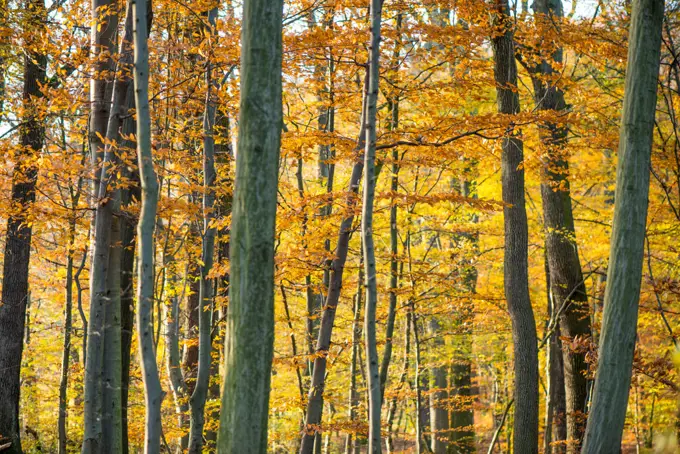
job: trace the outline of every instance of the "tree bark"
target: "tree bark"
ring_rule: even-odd
[[[21,150],[17,153],[12,177],[11,208],[8,218],[5,240],[0,318],[0,400],[0,444],[12,443],[3,454],[21,454],[19,418],[20,386],[20,376],[24,339],[26,308],[29,292],[28,280],[32,232],[30,213],[36,198],[37,169],[33,162],[42,150],[44,138],[44,125],[39,106],[43,97],[40,86],[46,84],[45,67],[48,59],[39,50],[39,41],[45,21],[45,5],[43,0],[30,0],[27,4],[25,31],[27,38],[24,60],[23,105],[25,114],[20,129]]]
[[[122,454],[128,454],[129,450],[128,421],[127,417],[130,376],[132,337],[134,326],[134,314],[135,294],[134,283],[136,248],[136,226],[138,222],[137,216],[130,214],[121,218],[122,226],[121,237],[122,241],[121,274],[120,278],[121,294],[121,360],[122,364],[121,393],[122,421]],[[138,171],[125,169],[125,173],[131,182],[131,187],[121,189],[121,206],[126,207],[141,199],[141,194]],[[124,136],[129,136],[136,131],[136,121],[131,117],[126,119],[123,125]],[[134,107],[134,87],[130,83],[127,100],[128,111]],[[134,148],[133,144],[126,140],[123,145],[127,148]]]
[[[391,360],[394,330],[397,309],[398,265],[398,211],[396,203],[393,199],[390,208],[390,278],[389,305],[385,331],[385,342],[380,369],[381,402],[384,402],[384,393],[388,376],[388,371]],[[392,151],[391,191],[396,197],[399,187],[399,150],[395,147]],[[395,95],[388,100],[389,111],[390,115],[388,126],[389,130],[393,131],[398,128],[399,118],[399,96]],[[392,57],[391,68],[395,73],[398,69],[401,41],[402,13],[397,13],[396,20],[397,41]]]
[[[227,314],[225,348],[225,370],[218,448],[221,453],[262,453],[267,451],[267,424],[274,335],[274,248],[280,142],[283,123],[282,114],[282,28],[283,0],[246,0],[243,7],[239,125],[238,148],[230,246],[230,303]]]
[[[214,218],[215,184],[216,180],[214,128],[216,115],[216,105],[212,95],[216,85],[212,78],[212,63],[208,57],[206,68],[206,96],[203,121],[203,172],[204,176],[203,211],[204,224],[203,228],[198,315],[199,323],[199,333],[198,366],[195,386],[189,402],[191,410],[189,441],[189,454],[200,454],[203,446],[203,430],[205,423],[205,406],[209,386],[211,367],[213,296],[213,282],[208,277],[213,265],[215,237],[216,233],[213,223]],[[208,23],[211,27],[210,36],[216,36],[215,30],[218,8],[212,8],[208,14]]]
[[[473,310],[473,301],[469,300],[466,307],[462,308],[456,318],[457,333],[460,337],[460,342],[456,345],[455,354],[450,371],[450,381],[449,401],[454,396],[458,396],[458,401],[452,404],[453,408],[450,415],[450,437],[449,452],[453,454],[469,454],[475,452],[474,411],[472,405],[472,327],[474,315]],[[478,273],[473,260],[465,260],[463,264],[464,288],[472,297],[476,291]],[[460,180],[461,193],[463,197],[477,198],[476,187],[476,182],[464,178]],[[473,233],[468,235],[463,235],[464,239],[470,242],[475,257],[478,253],[478,233]],[[471,217],[472,223],[477,224],[478,216],[474,213]]]
[[[448,389],[446,369],[442,364],[430,366],[430,373],[432,380],[431,391],[429,397],[431,425],[431,439],[430,450],[435,454],[447,454],[448,449],[449,421],[447,406],[448,406]],[[444,340],[441,336],[439,323],[437,319],[433,317],[429,321],[428,331],[431,336],[435,351],[439,351],[444,344]]]
[[[154,167],[151,143],[151,125],[148,96],[149,71],[148,56],[148,23],[147,18],[150,5],[147,1],[131,0],[133,6],[134,70],[135,103],[137,118],[137,126],[136,130],[138,163],[141,186],[141,206],[138,231],[137,307],[137,327],[141,360],[141,369],[145,400],[145,434],[144,453],[149,454],[160,454],[161,426],[161,406],[164,395],[161,386],[154,348],[153,324],[151,315],[154,299],[154,235],[158,197],[158,184]]]
[[[115,145],[120,144],[120,129],[127,111],[130,78],[124,75],[132,60],[132,13],[128,5],[126,24],[116,74],[120,75],[113,83],[111,104],[106,103],[107,121],[103,126],[97,122],[98,133],[107,139],[104,148],[101,176],[98,180],[99,191],[96,195],[95,235],[91,269],[89,339],[85,371],[84,439],[82,449],[83,453],[96,453],[103,449],[122,451],[123,440],[122,403],[122,386],[123,372],[122,368],[121,299],[122,222],[120,217],[121,193],[120,189],[109,190],[109,185],[120,163]],[[104,142],[98,138],[98,143],[103,146]],[[92,113],[93,118],[99,114]]]
[[[187,415],[190,410],[186,400],[187,393],[186,384],[182,373],[179,340],[180,312],[179,308],[180,298],[176,291],[170,289],[165,307],[166,313],[164,317],[165,323],[165,347],[167,351],[166,362],[167,372],[175,405],[179,428],[184,432],[188,427]],[[166,274],[167,286],[171,289],[175,287],[177,279],[175,261],[173,256],[164,258],[164,266]],[[188,447],[188,436],[184,435],[179,438],[179,446],[182,452]]]
[[[636,329],[644,250],[649,187],[649,173],[656,105],[656,96],[660,59],[661,34],[664,14],[664,0],[634,0],[629,35],[628,59],[620,134],[615,205],[599,352],[599,359],[592,403],[583,448],[583,454],[619,453],[631,379],[631,371],[636,338]]]
[[[343,274],[349,247],[349,241],[354,217],[353,210],[356,205],[356,197],[364,166],[364,161],[361,157],[355,161],[350,178],[347,198],[348,214],[343,220],[339,228],[338,241],[336,246],[335,257],[332,262],[328,291],[323,311],[315,353],[312,380],[309,393],[304,432],[300,450],[300,454],[312,454],[315,435],[319,427],[323,405],[323,396],[328,355],[336,311],[341,291]],[[365,145],[365,136],[366,95],[362,104],[361,123],[357,150],[361,150]],[[368,90],[368,81],[366,80],[364,89]]]
[[[372,0],[370,4],[371,26],[369,73],[369,81],[367,101],[366,130],[366,140],[364,156],[365,164],[362,221],[361,231],[364,256],[366,297],[364,331],[367,369],[368,374],[369,412],[369,429],[368,452],[372,454],[381,454],[381,387],[377,344],[376,321],[377,299],[377,284],[375,250],[373,235],[373,211],[376,181],[375,156],[376,151],[377,107],[379,88],[379,68],[381,28],[382,0]]]
[[[68,405],[67,397],[71,350],[72,324],[74,259],[76,228],[77,224],[76,209],[80,196],[82,184],[82,178],[79,178],[76,193],[72,193],[71,202],[72,211],[69,221],[69,236],[67,253],[65,295],[64,320],[64,340],[62,354],[62,359],[59,392],[58,438],[58,450],[59,454],[67,454],[67,427]]]
[[[357,417],[357,409],[360,403],[359,394],[357,390],[358,356],[358,352],[361,335],[360,315],[362,306],[362,293],[364,276],[362,263],[360,264],[357,282],[357,291],[355,295],[354,301],[352,331],[352,350],[350,362],[350,384],[348,404],[349,409],[348,414],[350,421],[355,421]],[[360,451],[360,445],[357,434],[347,434],[345,445],[345,454],[358,454]]]
[[[577,343],[591,336],[590,321],[586,289],[581,268],[576,240],[568,175],[569,166],[565,151],[568,130],[564,126],[548,123],[540,126],[539,133],[544,150],[541,187],[546,248],[550,279],[550,290],[558,311],[564,306],[559,318],[561,334]],[[588,366],[585,360],[585,349],[569,347],[570,342],[562,345],[566,402],[567,452],[573,454],[579,453],[586,423],[587,379]],[[554,71],[551,61],[542,60],[532,73],[536,107],[540,110],[553,110],[556,115],[567,110],[563,91],[551,82]],[[553,27],[561,21],[563,14],[561,0],[537,0],[532,4],[537,20],[545,27]],[[562,64],[562,47],[557,47],[551,56],[554,63]]]
[[[502,141],[502,199],[505,204],[504,213],[505,244],[504,265],[505,294],[512,323],[515,379],[515,415],[513,423],[514,437],[514,454],[538,454],[538,359],[535,321],[529,295],[528,276],[528,229],[525,205],[523,158],[523,143],[518,129],[511,122]],[[495,20],[498,30],[492,41],[494,56],[494,75],[497,87],[498,113],[509,116],[517,114],[520,110],[512,27],[507,0],[495,0],[494,5]]]

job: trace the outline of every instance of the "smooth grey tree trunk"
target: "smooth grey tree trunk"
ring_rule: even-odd
[[[44,96],[40,86],[47,83],[45,71],[47,57],[39,51],[35,39],[27,38],[24,60],[23,102],[24,116],[19,139],[22,149],[17,155],[12,177],[11,210],[7,215],[8,219],[5,238],[0,315],[0,397],[0,444],[12,443],[2,454],[21,454],[19,418],[20,389],[21,385],[20,375],[29,289],[28,282],[32,232],[32,225],[25,221],[36,198],[37,168],[32,164],[42,149],[44,140],[44,127],[38,108]],[[27,37],[40,36],[39,29],[45,26],[45,5],[43,0],[30,0],[26,5],[28,12],[24,30]]]
[[[161,406],[164,395],[161,386],[154,347],[153,325],[151,316],[154,299],[154,235],[158,197],[158,184],[154,167],[151,143],[151,125],[148,96],[149,71],[148,56],[148,24],[147,17],[149,5],[147,1],[131,0],[133,13],[134,59],[134,87],[137,118],[137,147],[138,163],[141,187],[141,207],[138,228],[137,308],[137,328],[145,402],[145,435],[144,450],[145,454],[159,454],[161,437]]]
[[[361,234],[364,253],[366,297],[364,330],[368,384],[369,406],[369,423],[368,454],[381,454],[381,389],[376,326],[377,294],[377,283],[375,249],[373,237],[373,209],[375,196],[376,178],[375,162],[377,126],[376,122],[380,72],[379,60],[380,52],[382,0],[371,0],[370,6],[371,28],[371,34],[369,48],[370,57],[369,66],[369,80],[367,102],[366,129],[366,140],[364,156],[365,164],[362,218]]]
[[[541,188],[545,233],[546,253],[549,269],[551,298],[556,302],[561,334],[571,340],[587,339],[591,333],[587,295],[577,248],[568,175],[569,166],[565,151],[568,131],[566,127],[552,123],[539,125],[539,134],[544,149]],[[571,348],[567,342],[562,351],[566,406],[567,452],[574,454],[579,452],[586,424],[587,378],[588,366],[585,359],[585,351]],[[543,60],[531,70],[536,107],[540,110],[552,110],[557,115],[567,108],[562,90],[551,81],[555,72],[552,62],[562,65],[562,47],[557,47],[552,54],[552,61]],[[563,14],[561,0],[537,0],[533,4],[536,19],[545,28],[559,27]]]
[[[267,449],[267,424],[274,335],[274,248],[280,142],[282,126],[282,28],[283,0],[245,0],[243,8],[241,47],[241,69],[238,147],[230,245],[230,301],[226,321],[225,356],[225,370],[218,447],[219,453],[265,453]]]
[[[100,181],[98,177],[101,173],[97,169],[104,157],[105,149],[104,137],[106,137],[107,125],[110,115],[113,84],[109,75],[114,71],[115,63],[113,57],[116,52],[117,29],[119,20],[118,15],[118,5],[112,0],[92,0],[91,4],[90,51],[94,61],[90,83],[90,102],[91,110],[89,122],[89,148],[91,153],[92,165],[95,170],[93,193],[95,198],[100,194]]]
[[[621,124],[614,214],[599,352],[599,358],[592,403],[582,453],[587,454],[619,453],[627,406],[637,330],[637,319],[643,260],[649,187],[649,173],[655,116],[664,6],[664,0],[634,0],[630,24],[628,58]]]
[[[104,147],[101,176],[96,179],[99,191],[96,195],[95,235],[90,276],[90,316],[87,335],[90,340],[86,354],[85,378],[84,427],[83,453],[96,453],[104,449],[122,451],[123,440],[122,403],[122,366],[121,299],[122,221],[119,215],[121,200],[121,189],[109,190],[109,185],[120,163],[114,144],[121,143],[120,129],[127,111],[127,101],[131,79],[123,75],[124,71],[132,62],[132,53],[129,47],[132,37],[132,18],[129,4],[115,82],[112,86],[111,103],[106,103],[107,122],[103,125],[97,123],[101,137],[106,137],[106,145],[97,137],[97,143]]]
[[[538,367],[537,336],[534,316],[529,295],[528,274],[528,229],[524,194],[523,145],[518,128],[511,123],[508,127],[502,140],[502,197],[504,204],[504,234],[505,238],[504,261],[504,274],[505,294],[512,323],[515,381],[514,391],[515,399],[515,411],[513,423],[514,440],[513,449],[514,454],[538,454]],[[497,92],[498,112],[508,116],[520,113],[519,96],[517,89],[517,73],[512,27],[507,0],[495,0],[494,6],[495,24],[498,30],[492,40],[494,59],[494,74]]]

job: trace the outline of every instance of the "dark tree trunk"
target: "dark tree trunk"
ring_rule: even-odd
[[[330,345],[336,311],[341,291],[344,268],[349,248],[349,241],[354,217],[353,210],[356,205],[356,198],[364,166],[363,159],[358,159],[354,164],[349,183],[349,188],[347,200],[348,210],[348,216],[344,218],[340,226],[335,254],[335,258],[332,260],[328,292],[324,306],[315,353],[312,380],[309,393],[304,432],[300,450],[300,454],[311,454],[313,450],[315,437],[321,418],[328,352]],[[361,150],[365,144],[365,128],[364,119],[366,111],[366,103],[364,98],[361,117],[361,122],[357,150]],[[367,80],[364,88],[367,89]]]
[[[31,249],[32,228],[29,217],[36,195],[37,169],[34,165],[34,160],[42,150],[44,138],[44,121],[40,116],[38,105],[43,97],[40,87],[46,83],[46,56],[36,51],[38,43],[29,37],[41,37],[40,28],[44,26],[45,9],[44,0],[30,0],[27,5],[25,29],[27,38],[24,68],[23,102],[25,114],[20,132],[21,149],[16,156],[11,188],[11,210],[8,217],[4,254],[2,296],[0,308],[0,390],[0,444],[12,443],[2,454],[21,454],[19,418],[20,380],[28,290],[29,265]]]
[[[536,326],[529,295],[528,278],[528,230],[524,191],[523,146],[520,131],[511,122],[502,141],[502,199],[505,204],[504,213],[505,242],[504,269],[505,294],[512,323],[515,379],[514,393],[515,397],[514,436],[514,454],[536,454],[538,450],[538,364]],[[494,9],[497,33],[492,39],[494,55],[494,72],[497,89],[498,112],[508,116],[517,114],[520,110],[512,27],[507,0],[495,0]]]
[[[574,341],[586,339],[591,333],[586,290],[577,249],[568,176],[569,166],[565,151],[567,130],[565,126],[549,123],[540,126],[540,136],[544,149],[541,189],[545,231],[546,248],[550,279],[550,293],[559,314],[561,334]],[[568,343],[563,345],[564,383],[565,387],[568,452],[574,454],[579,453],[586,421],[587,379],[587,367],[584,348],[571,348]],[[557,114],[566,110],[564,93],[550,81],[554,71],[551,62],[543,60],[532,73],[536,107],[541,110],[552,110]],[[563,14],[561,0],[536,0],[533,5],[538,22],[545,27],[558,26]],[[562,50],[559,46],[552,54],[552,60],[558,64],[562,64]]]

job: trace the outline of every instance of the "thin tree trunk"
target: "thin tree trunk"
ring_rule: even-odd
[[[67,396],[71,348],[72,322],[73,294],[73,281],[74,263],[73,259],[76,230],[76,217],[75,212],[72,212],[69,224],[69,237],[66,268],[65,297],[64,320],[64,339],[59,390],[58,440],[58,450],[59,454],[66,454],[67,450],[67,415],[68,407]],[[77,203],[77,199],[72,198],[72,207],[75,208]]]
[[[357,389],[357,382],[358,350],[360,347],[361,331],[360,318],[362,302],[362,295],[364,275],[363,264],[360,262],[357,283],[357,291],[355,295],[354,301],[352,331],[352,349],[350,363],[350,384],[348,404],[349,409],[348,414],[350,422],[357,420],[357,410],[360,401]],[[346,436],[345,445],[345,454],[354,454],[360,452],[360,446],[357,434],[350,433]],[[362,261],[363,262],[363,248],[362,250]]]
[[[141,369],[145,400],[145,434],[144,453],[149,454],[159,454],[161,434],[161,406],[164,395],[161,386],[154,348],[153,329],[151,314],[153,308],[154,288],[154,235],[158,197],[158,184],[154,167],[151,143],[151,126],[148,95],[149,69],[148,58],[148,25],[147,16],[150,5],[147,1],[131,0],[134,14],[133,26],[134,32],[134,74],[135,102],[137,118],[137,150],[141,189],[141,207],[138,228],[139,255],[137,275],[137,327],[141,360]]]
[[[591,410],[587,426],[583,449],[584,454],[619,453],[627,406],[636,336],[637,316],[642,272],[649,186],[649,172],[656,104],[656,93],[660,60],[660,48],[664,9],[664,0],[635,0],[633,4],[629,36],[628,62],[620,134],[615,206],[599,353],[599,359]]]
[[[132,336],[134,328],[134,312],[135,296],[134,283],[136,248],[136,228],[138,221],[137,216],[129,215],[121,217],[122,229],[121,235],[122,249],[120,285],[121,289],[121,355],[122,367],[121,390],[122,424],[122,454],[128,454],[129,450],[128,421],[128,398],[129,394]],[[121,206],[127,207],[135,201],[141,199],[141,194],[138,171],[126,169],[125,173],[130,180],[132,186],[121,189]],[[123,124],[123,135],[127,137],[136,131],[136,122],[131,116]],[[128,110],[134,107],[134,87],[130,83],[127,100]],[[134,145],[125,140],[125,147],[134,149]]]
[[[225,369],[218,449],[221,453],[266,452],[268,411],[274,335],[274,248],[280,142],[282,125],[282,28],[283,0],[246,0],[243,9],[241,63],[241,81],[238,148],[230,246],[231,259],[230,292],[230,303],[227,315],[225,347]]]
[[[380,368],[381,402],[384,402],[384,393],[388,376],[388,369],[391,361],[394,330],[397,308],[398,266],[398,209],[393,199],[390,208],[390,284],[388,313],[385,331],[385,344]],[[399,150],[395,147],[392,151],[392,158],[391,191],[395,197],[399,188]],[[395,73],[398,67],[401,44],[402,13],[397,13],[395,26],[398,40],[393,53],[391,67]],[[392,131],[398,128],[399,118],[399,99],[398,95],[388,100],[390,116],[388,127]]]
[[[20,130],[21,151],[17,154],[12,178],[11,207],[8,218],[5,240],[0,318],[0,400],[0,444],[12,443],[3,454],[21,454],[19,421],[20,377],[26,316],[26,306],[29,293],[28,280],[32,232],[32,224],[26,222],[36,197],[37,168],[34,163],[42,149],[44,138],[44,127],[39,108],[43,95],[40,87],[46,83],[45,67],[47,62],[46,56],[39,52],[39,39],[45,18],[44,0],[30,0],[27,5],[27,19],[24,32],[28,39],[25,43],[23,95],[24,116]]]
[[[320,423],[323,404],[323,396],[328,355],[336,311],[341,291],[343,274],[349,247],[349,241],[354,217],[353,210],[356,205],[356,196],[363,171],[364,163],[363,159],[357,159],[353,166],[350,178],[348,195],[346,201],[349,214],[343,220],[339,228],[338,241],[336,246],[335,257],[332,261],[328,292],[324,306],[315,353],[314,366],[308,400],[304,431],[300,450],[300,454],[312,454],[314,445],[314,439]],[[366,95],[362,104],[361,123],[357,150],[363,149],[365,142],[365,136]],[[368,81],[366,80],[364,89],[368,89]]]
[[[450,371],[450,385],[449,400],[454,396],[458,396],[458,401],[452,404],[453,408],[450,415],[450,439],[449,452],[456,454],[469,454],[475,452],[474,411],[472,407],[472,347],[473,301],[469,300],[468,307],[464,307],[458,315],[457,320],[457,333],[460,337],[460,341],[456,347],[456,353]],[[478,272],[472,260],[463,262],[464,270],[464,288],[472,297],[476,292]],[[462,197],[477,198],[476,182],[462,179],[460,183]],[[478,236],[475,232],[465,236],[472,247],[475,257],[478,253]],[[471,217],[472,224],[477,224],[478,218],[476,214]]]
[[[191,417],[189,439],[189,454],[198,454],[202,451],[203,443],[203,430],[205,423],[205,407],[209,386],[211,368],[213,283],[208,277],[213,265],[214,255],[214,247],[216,231],[212,224],[215,217],[213,209],[215,197],[214,191],[216,182],[215,159],[214,127],[216,115],[216,106],[213,97],[213,90],[217,87],[212,78],[212,63],[208,58],[206,72],[206,96],[203,123],[203,172],[204,176],[203,211],[204,224],[202,241],[201,268],[198,315],[199,323],[199,335],[198,368],[195,386],[190,399]],[[217,16],[217,8],[212,8],[208,14],[208,22],[211,28],[209,36],[215,36],[215,28]]]
[[[197,264],[189,263],[187,271],[189,283],[189,293],[186,300],[187,323],[185,329],[185,338],[186,342],[183,353],[183,364],[182,368],[189,394],[193,394],[196,382],[196,378],[198,361],[198,335],[200,291],[200,272]],[[197,241],[200,235],[193,222],[189,236],[192,240]]]
[[[589,337],[591,333],[586,290],[577,249],[568,176],[569,166],[564,150],[568,132],[566,127],[551,123],[540,126],[540,136],[545,150],[541,189],[548,264],[550,271],[550,289],[558,311],[564,304],[565,308],[560,314],[560,326],[562,335],[577,342]],[[564,377],[566,398],[567,452],[573,454],[579,453],[586,422],[587,378],[587,364],[585,360],[585,349],[567,347],[562,351],[564,364]],[[541,110],[553,110],[557,114],[567,108],[562,90],[551,82],[554,71],[551,62],[544,60],[537,65],[532,74],[536,106]],[[546,27],[558,26],[563,16],[561,0],[537,0],[532,5],[538,21]],[[558,47],[552,54],[552,60],[557,64],[562,64],[562,48]]]
[[[186,398],[187,394],[186,384],[182,373],[179,340],[180,313],[179,309],[180,297],[175,290],[170,290],[166,304],[165,325],[166,368],[174,401],[179,427],[183,434],[179,440],[179,446],[183,453],[188,446],[188,436],[184,434],[188,426],[187,416],[189,408]],[[167,286],[171,289],[175,288],[176,280],[176,265],[174,262],[174,257],[166,257],[164,261],[164,266],[166,273]]]
[[[411,327],[411,319],[412,315],[409,309],[406,314],[404,341],[405,345],[404,352],[402,371],[399,378],[398,387],[398,391],[402,390],[406,382],[409,366]],[[394,450],[393,429],[394,419],[397,409],[398,396],[395,393],[390,402],[387,417],[387,434],[386,447],[388,454],[392,453]],[[397,425],[397,430],[399,427],[399,422]]]
[[[370,52],[366,123],[365,166],[362,219],[362,225],[361,229],[364,254],[366,297],[364,330],[367,370],[368,374],[369,410],[369,429],[368,452],[372,454],[381,454],[381,389],[379,363],[377,348],[376,318],[377,302],[377,284],[375,250],[373,235],[373,211],[376,181],[375,156],[376,151],[377,107],[379,88],[379,67],[381,28],[382,0],[372,0],[370,6],[371,24]]]
[[[538,360],[536,326],[529,295],[528,276],[528,230],[524,191],[523,146],[519,130],[511,123],[505,133],[506,137],[502,141],[502,197],[505,204],[504,213],[505,239],[504,274],[505,294],[512,323],[515,379],[514,392],[515,396],[514,441],[513,451],[517,454],[538,454]],[[507,0],[495,0],[495,20],[498,30],[492,41],[494,56],[494,74],[497,87],[498,110],[501,115],[516,115],[520,110],[512,27]]]
[[[429,445],[425,439],[422,414],[423,413],[422,404],[422,388],[421,384],[422,380],[421,363],[421,351],[420,338],[418,324],[418,318],[415,311],[415,305],[411,301],[411,319],[413,327],[415,360],[414,366],[415,372],[414,384],[416,389],[415,421],[416,437],[416,450],[417,454],[421,454],[426,451],[429,451]]]

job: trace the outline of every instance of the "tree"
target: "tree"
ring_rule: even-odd
[[[215,229],[213,222],[215,217],[214,210],[216,173],[215,168],[215,150],[214,129],[216,113],[216,107],[213,92],[217,87],[212,75],[212,62],[207,58],[206,67],[206,96],[203,123],[203,168],[204,180],[203,209],[204,225],[202,237],[202,243],[199,300],[198,312],[199,316],[199,353],[196,384],[190,399],[191,419],[189,442],[189,454],[200,454],[203,444],[203,430],[205,418],[205,407],[210,379],[211,368],[213,283],[208,276],[212,268],[214,259]],[[208,13],[208,23],[210,27],[210,36],[216,36],[215,30],[217,15],[217,8],[213,8]]]
[[[559,319],[560,333],[572,341],[562,344],[566,404],[567,444],[569,453],[578,453],[585,428],[587,395],[587,378],[588,366],[585,359],[586,353],[579,343],[589,338],[591,332],[586,290],[577,247],[569,181],[569,163],[565,155],[568,130],[565,126],[549,121],[539,126],[539,133],[545,152],[543,160],[541,190],[546,241],[546,255],[549,271],[549,294],[555,308],[552,315]],[[562,89],[552,80],[555,73],[554,64],[561,65],[563,50],[558,44],[549,59],[543,56],[535,68],[530,68],[534,90],[534,97],[537,108],[555,115],[564,114],[567,109]],[[561,0],[539,0],[532,3],[537,20],[545,31],[558,27],[563,16]]]
[[[40,107],[43,97],[42,87],[47,83],[46,71],[47,57],[40,49],[40,36],[44,34],[45,5],[43,0],[29,0],[26,5],[25,32],[29,39],[25,46],[27,51],[24,57],[23,89],[22,93],[24,116],[20,130],[20,147],[15,158],[15,166],[12,176],[11,203],[5,239],[2,291],[0,309],[0,392],[0,445],[10,443],[7,449],[8,454],[22,453],[20,437],[19,410],[21,382],[20,375],[23,351],[27,301],[29,297],[29,267],[31,252],[32,226],[31,209],[36,199],[36,189],[38,170],[35,163],[42,150],[45,131]]]
[[[502,139],[502,197],[504,204],[504,235],[505,239],[504,262],[504,281],[505,295],[512,324],[515,380],[514,452],[518,454],[536,454],[538,450],[538,360],[536,327],[529,294],[528,273],[528,230],[524,191],[523,146],[521,133],[510,116],[509,123]],[[512,28],[507,0],[494,0],[494,13],[498,29],[492,39],[494,58],[494,75],[497,93],[498,113],[509,116],[518,114],[520,110],[519,97],[517,90],[517,72]]]
[[[375,158],[376,149],[377,105],[379,89],[380,68],[379,64],[380,52],[381,28],[382,0],[372,0],[370,4],[371,30],[370,44],[369,77],[366,117],[366,140],[364,156],[365,164],[364,187],[361,231],[364,254],[366,297],[364,329],[369,395],[369,429],[368,452],[374,454],[379,454],[381,450],[381,406],[382,394],[376,338],[377,283],[375,251],[373,236],[373,209],[375,194],[376,179]]]
[[[225,364],[226,373],[223,389],[218,450],[223,453],[262,452],[267,451],[267,427],[274,333],[274,240],[277,199],[279,152],[282,126],[282,32],[283,0],[248,0],[244,3],[241,40],[241,82],[238,143],[230,248],[231,259],[230,288],[230,302],[226,319]]]
[[[638,309],[642,272],[649,191],[651,153],[655,120],[661,39],[664,11],[664,0],[635,0],[633,4],[628,42],[628,60],[619,141],[615,204],[602,326],[599,348],[599,357],[593,397],[582,452],[586,454],[619,453],[628,400],[637,330]]]
[[[131,0],[133,7],[134,75],[135,104],[137,116],[137,149],[138,163],[141,186],[141,208],[138,226],[137,310],[137,329],[146,407],[144,452],[148,454],[159,454],[161,437],[161,406],[164,395],[161,386],[155,352],[151,315],[154,298],[154,235],[158,196],[158,184],[154,167],[151,140],[151,123],[148,92],[149,78],[148,24],[147,19],[150,3],[145,1]]]

